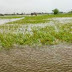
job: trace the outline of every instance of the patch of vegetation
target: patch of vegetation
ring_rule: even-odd
[[[43,19],[47,19],[47,15],[44,15],[40,16],[29,16],[31,17],[27,16],[23,19],[16,21],[7,23],[10,24],[28,24],[32,23],[33,24],[40,23],[44,23],[49,21],[50,20],[45,20]]]
[[[25,16],[25,18],[17,21],[7,23],[10,24],[34,24],[41,23],[45,23],[50,21],[49,18],[58,17],[72,17],[72,14],[68,13],[70,14],[62,14],[50,15],[45,15],[33,16]]]
[[[57,9],[53,9],[55,10],[52,10],[54,14],[58,14],[59,12],[59,10]]]
[[[40,16],[42,15],[38,16],[26,16],[24,19],[13,22],[7,23],[9,24],[1,25],[0,28],[0,45],[1,47],[6,49],[9,48],[13,47],[15,44],[18,45],[32,45],[30,46],[37,45],[50,45],[57,44],[63,42],[72,43],[72,23],[66,24],[58,24],[60,23],[55,24],[58,29],[58,31],[55,30],[57,29],[53,26],[47,26],[43,28],[37,27],[32,29],[32,34],[28,33],[23,34],[22,32],[20,33],[21,32],[15,33],[12,32],[16,32],[14,31],[18,29],[23,27],[22,26],[21,24],[33,24],[40,23],[44,23],[49,21],[48,18],[59,17],[72,17],[72,14],[58,14],[56,15],[44,15]],[[6,17],[9,18],[11,17]]]
[[[30,46],[37,45],[50,45],[57,44],[63,42],[65,42],[72,43],[72,24],[66,24],[64,25],[58,25],[59,30],[57,33],[56,31],[54,27],[55,26],[48,26],[44,28],[33,28],[32,30],[33,34],[28,33],[26,34],[20,33],[16,34],[10,33],[0,33],[0,45],[5,48],[9,48],[13,46],[14,44],[19,45],[32,45]]]

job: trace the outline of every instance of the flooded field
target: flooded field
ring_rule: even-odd
[[[27,47],[16,46],[15,48],[8,51],[4,51],[0,52],[0,72],[72,72],[72,45],[70,44],[61,44],[57,45],[50,46],[36,47],[31,47],[33,48],[26,46]]]
[[[17,18],[13,19],[0,19],[0,25],[10,22],[16,21],[21,19],[25,19],[23,18]]]
[[[12,19],[0,19],[0,23],[1,27],[4,27],[0,29],[0,32],[5,32],[5,33],[9,32],[16,33],[30,33],[31,32],[32,34],[32,29],[34,28],[38,29],[39,28],[43,28],[49,26],[54,26],[57,32],[58,30],[59,29],[55,26],[57,25],[61,24],[59,25],[63,24],[67,24],[72,23],[72,17],[64,17],[60,18],[62,17],[59,17],[55,18],[51,18],[47,19],[51,21],[44,23],[30,24],[32,23],[26,24],[16,24],[18,23],[14,24],[8,24],[8,21],[9,22],[11,22],[23,19],[24,18]],[[5,24],[4,23],[7,23],[7,24]],[[2,24],[4,24],[3,26]],[[10,28],[11,28],[11,29],[10,30]]]
[[[22,18],[10,19],[0,19],[0,72],[72,72],[72,17],[58,17],[46,18],[46,15],[44,19],[41,18],[43,17],[32,17],[28,18],[28,17],[24,19],[22,16]],[[38,18],[40,19],[37,19]]]

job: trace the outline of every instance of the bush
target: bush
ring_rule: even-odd
[[[53,9],[55,10],[52,10],[54,14],[58,14],[59,12],[59,10],[57,9]]]

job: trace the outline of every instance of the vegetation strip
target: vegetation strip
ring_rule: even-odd
[[[20,33],[22,32],[14,33],[18,28],[19,30],[20,26],[23,27],[22,25],[26,25],[24,24],[19,24],[22,23],[18,21],[14,21],[16,22],[12,22],[15,24],[9,24],[1,25],[0,28],[0,44],[1,48],[10,48],[15,45],[27,45],[31,46],[36,45],[40,46],[45,45],[53,45],[64,42],[68,43],[72,43],[72,23],[62,24],[58,22],[56,22],[52,27],[51,25],[43,27],[40,27],[36,26],[38,27],[33,27],[31,31],[32,32]],[[25,19],[19,20],[22,21],[24,23],[25,20],[34,20],[32,19],[37,20],[39,20],[48,19],[48,15],[43,15],[45,16],[39,16],[35,17],[37,16],[32,16],[28,18],[27,16]],[[59,16],[58,14],[57,18]],[[53,15],[52,19],[54,17]],[[15,23],[17,22],[18,24]]]

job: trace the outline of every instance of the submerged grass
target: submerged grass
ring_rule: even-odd
[[[56,32],[55,28],[53,27],[55,26],[48,26],[44,28],[35,29],[34,27],[32,30],[33,34],[32,35],[29,33],[25,34],[21,33],[16,34],[10,33],[0,33],[0,45],[5,48],[8,48],[13,46],[14,44],[19,45],[32,45],[30,46],[35,45],[50,45],[57,44],[63,42],[65,42],[72,43],[72,24],[66,24],[64,25],[60,25],[58,26],[59,30],[59,32]]]

